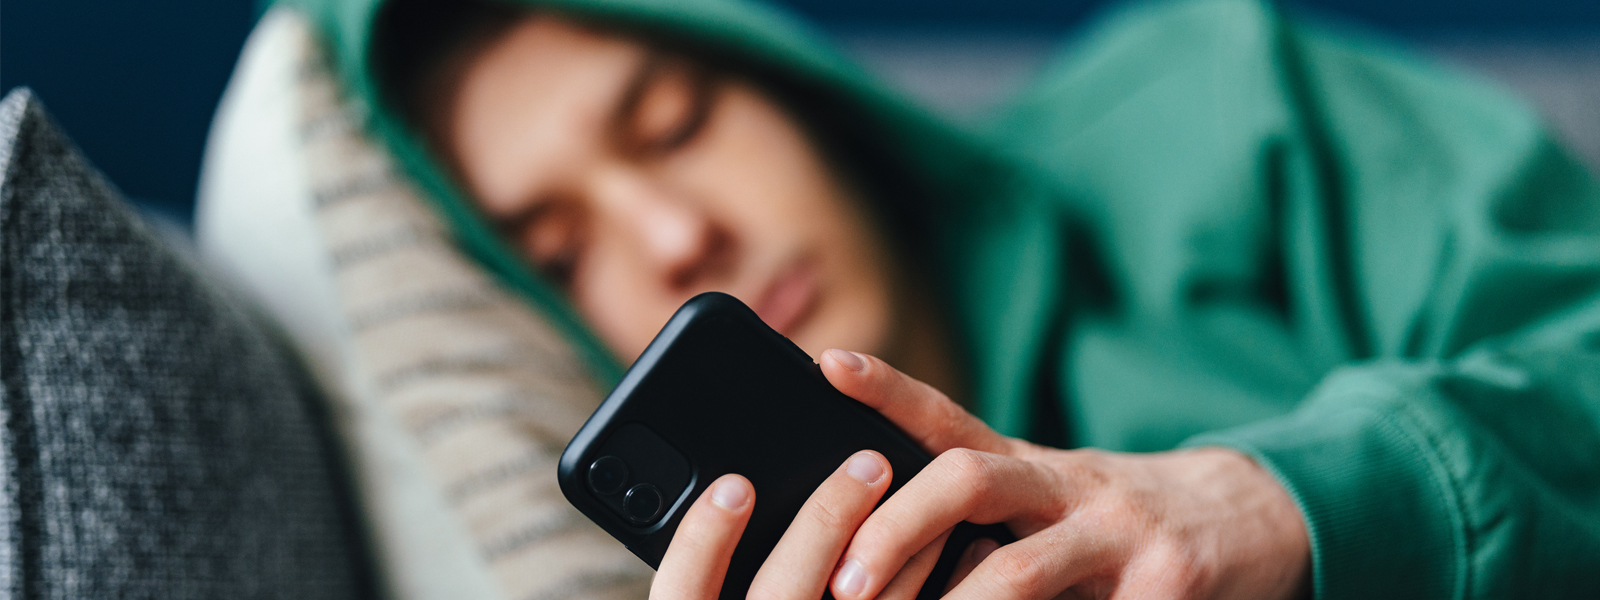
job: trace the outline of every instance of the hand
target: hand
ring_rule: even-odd
[[[893,474],[888,461],[875,451],[862,451],[853,455],[816,489],[758,572],[749,590],[749,597],[778,600],[787,598],[814,600],[821,597],[847,544],[889,486]],[[704,600],[718,597],[732,555],[754,506],[754,491],[747,479],[731,473],[714,481],[686,512],[652,582],[651,600]],[[938,534],[922,549],[909,554],[900,576],[889,580],[882,598],[912,598],[935,564],[946,535]]]
[[[821,360],[824,373],[839,390],[881,412],[938,457],[865,520],[850,541],[830,586],[838,600],[863,600],[874,597],[901,574],[907,562],[959,522],[1006,523],[1020,539],[1004,548],[980,541],[967,551],[947,598],[987,599],[1075,597],[1114,598],[1289,598],[1303,591],[1309,570],[1309,540],[1297,506],[1277,481],[1245,455],[1229,449],[1207,448],[1148,454],[1052,449],[999,435],[939,392],[870,356],[830,349]]]

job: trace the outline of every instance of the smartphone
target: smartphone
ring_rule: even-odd
[[[755,507],[729,566],[720,597],[743,598],[756,573],[813,491],[853,453],[869,448],[885,456],[893,468],[887,499],[931,461],[931,456],[881,414],[836,390],[806,353],[768,326],[750,309],[732,296],[710,291],[683,304],[567,446],[560,459],[558,475],[563,494],[578,509],[653,568],[657,568],[685,511],[712,481],[729,472],[743,475],[755,486]],[[952,534],[918,598],[940,597],[962,551],[975,539],[985,536],[1003,544],[1015,540],[1003,525],[978,526],[963,522]]]

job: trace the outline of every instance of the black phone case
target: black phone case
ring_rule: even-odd
[[[735,472],[749,478],[756,491],[756,506],[731,562],[721,594],[722,598],[742,598],[763,562],[813,491],[853,453],[868,448],[882,453],[893,466],[893,478],[885,499],[928,464],[932,458],[886,418],[834,389],[807,354],[765,324],[749,308],[731,296],[715,292],[698,295],[679,309],[568,445],[561,457],[558,476],[563,494],[578,509],[656,569],[686,508],[719,476]],[[621,443],[668,479],[685,478],[682,487],[667,481],[664,517],[643,527],[623,517],[614,498],[604,498],[587,484],[588,466]],[[1003,544],[1015,540],[1003,525],[978,526],[963,522],[951,535],[919,598],[938,598],[959,557],[971,540],[986,536]],[[669,456],[673,450],[687,459],[687,469]],[[650,450],[663,441],[671,450]],[[641,425],[660,440],[637,431]]]

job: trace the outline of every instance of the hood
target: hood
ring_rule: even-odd
[[[834,94],[854,109],[927,191],[916,210],[927,256],[909,256],[930,272],[956,325],[979,414],[1005,433],[1021,433],[1028,418],[1022,397],[1032,392],[1030,379],[1047,326],[1060,258],[1052,219],[1037,218],[1047,192],[978,137],[940,120],[889,90],[822,42],[822,37],[799,21],[773,7],[734,0],[502,0],[507,4],[553,10],[580,18],[670,33]],[[397,161],[451,225],[459,245],[507,287],[528,300],[567,336],[601,385],[615,385],[624,367],[585,325],[555,287],[541,279],[513,249],[501,241],[443,169],[432,160],[421,139],[403,123],[392,99],[385,98],[373,65],[375,23],[386,0],[278,0],[304,13],[321,30],[346,89],[366,109],[367,129],[391,150]]]

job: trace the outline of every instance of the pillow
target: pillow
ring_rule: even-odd
[[[652,574],[645,565],[566,502],[555,482],[556,461],[565,443],[599,403],[600,395],[575,354],[539,314],[505,290],[454,246],[443,223],[398,171],[384,149],[364,137],[360,107],[347,105],[305,18],[279,7],[266,15],[250,38],[214,124],[203,171],[197,225],[203,255],[240,279],[288,331],[331,396],[355,464],[388,584],[398,598],[469,598],[644,597]]]
[[[28,90],[21,88],[0,103],[0,406],[0,596],[23,598],[347,598],[372,596],[362,538],[323,416],[304,376],[237,302],[203,279],[193,263],[175,252],[135,215],[57,129]]]

